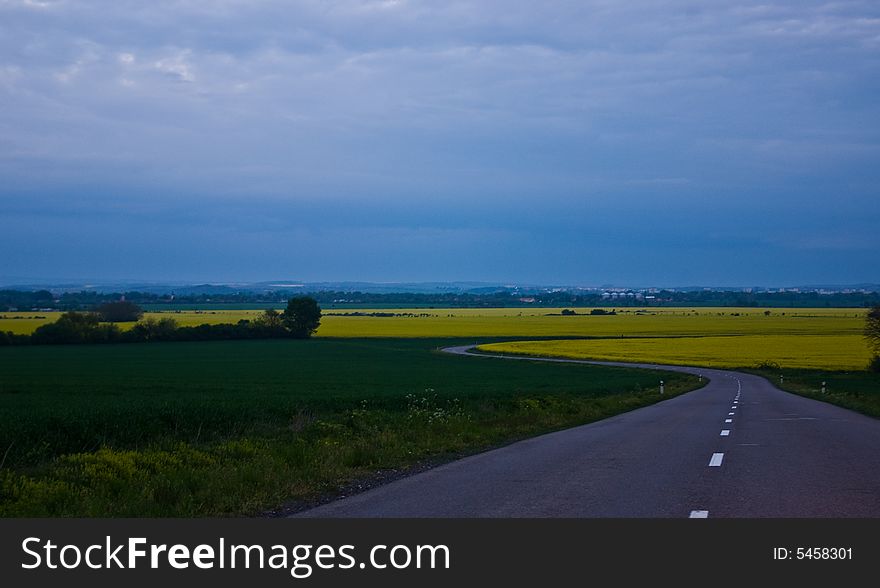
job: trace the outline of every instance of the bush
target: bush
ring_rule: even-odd
[[[780,370],[780,365],[776,362],[772,360],[765,360],[758,363],[754,366],[758,369],[773,370]]]
[[[880,306],[874,306],[867,314],[865,321],[864,335],[869,347],[875,356],[880,356]]]
[[[170,341],[176,338],[178,329],[177,322],[172,318],[164,318],[160,319],[148,318],[138,323],[125,335],[128,340],[139,342],[156,341]]]
[[[104,322],[132,322],[140,320],[143,315],[143,310],[137,305],[131,302],[125,301],[103,303],[95,310]]]
[[[250,324],[251,334],[254,338],[278,338],[288,336],[288,333],[284,325],[283,318],[283,314],[273,309],[267,309]]]
[[[0,345],[109,343],[114,342],[129,343],[175,341],[197,341],[284,338],[308,338],[319,325],[321,312],[315,300],[310,298],[294,298],[284,314],[269,310],[252,322],[247,320],[241,320],[236,323],[208,324],[180,327],[173,318],[147,318],[136,323],[130,330],[123,332],[113,323],[102,323],[100,314],[71,312],[63,313],[56,322],[38,327],[31,336],[0,332]]]
[[[121,340],[121,331],[113,324],[101,324],[99,315],[92,313],[65,312],[56,322],[40,326],[36,329],[31,337],[32,343],[43,344],[85,343],[103,343]]]
[[[880,355],[875,355],[871,360],[868,365],[868,370],[876,373],[880,373]]]

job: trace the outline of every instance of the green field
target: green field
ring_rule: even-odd
[[[880,417],[880,373],[865,371],[829,371],[809,369],[762,369],[758,370],[747,370],[765,377],[782,389],[818,400],[831,403],[875,417]],[[827,385],[822,393],[823,382]]]
[[[332,339],[0,347],[0,516],[186,516],[258,513],[291,500],[304,501],[380,471],[397,470],[425,460],[443,459],[539,433],[591,421],[660,400],[655,384],[661,377],[667,381],[667,397],[698,386],[695,377],[638,370],[465,358],[438,353],[435,348],[467,340],[405,339]]]

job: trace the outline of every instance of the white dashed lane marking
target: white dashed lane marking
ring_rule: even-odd
[[[735,411],[739,402],[742,388],[741,381],[737,378],[737,393],[732,403],[728,417],[735,417]],[[707,467],[719,467],[723,464],[724,453],[717,452],[712,454]],[[688,518],[708,518],[708,510],[691,510]],[[731,429],[722,429],[719,436],[726,437],[730,436]],[[725,418],[724,423],[733,423],[733,418]]]

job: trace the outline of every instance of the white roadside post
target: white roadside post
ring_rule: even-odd
[[[821,391],[823,395],[824,394],[826,393],[826,381],[823,381],[822,383],[822,387]]]
[[[662,379],[660,382],[660,395],[664,395],[664,382]]]

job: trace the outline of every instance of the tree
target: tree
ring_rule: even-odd
[[[50,344],[73,343],[96,343],[111,342],[119,339],[120,331],[116,325],[100,325],[100,317],[96,314],[71,312],[64,313],[53,323],[48,323],[37,328],[32,335],[33,343]]]
[[[95,311],[104,322],[134,322],[139,320],[143,315],[143,310],[137,305],[131,302],[125,301],[118,301],[101,304]]]
[[[321,315],[321,311],[316,300],[310,297],[293,297],[288,302],[288,306],[282,314],[282,321],[285,326],[293,337],[300,338],[308,338],[316,331],[320,324]]]
[[[871,365],[872,369],[880,367],[880,304],[870,309],[866,317],[864,335],[869,347],[874,355]]]
[[[284,326],[282,313],[273,309],[267,309],[254,320],[254,322],[257,326],[272,330],[279,329]]]
[[[174,340],[178,327],[177,322],[172,318],[165,317],[158,320],[151,317],[137,323],[129,332],[134,340],[139,341],[167,341]]]
[[[255,318],[252,324],[248,326],[246,335],[249,337],[260,338],[271,338],[286,337],[290,335],[284,323],[284,314],[273,309],[267,309]]]

